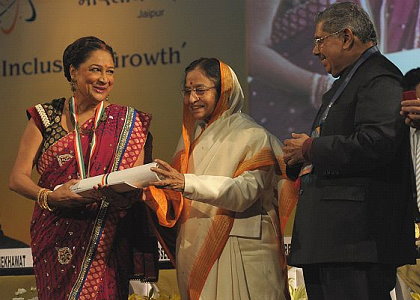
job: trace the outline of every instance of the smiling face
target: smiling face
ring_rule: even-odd
[[[313,54],[317,56],[320,60],[326,71],[331,74],[335,77],[338,77],[340,74],[348,65],[344,58],[343,45],[342,32],[338,32],[334,34],[327,32],[323,31],[323,22],[321,22],[316,25],[316,28],[314,38],[317,39],[321,38],[321,42],[315,44],[313,50]]]
[[[72,78],[75,82],[76,88],[74,95],[79,101],[88,101],[94,103],[104,101],[109,94],[113,87],[114,81],[114,63],[111,55],[108,51],[102,50],[96,50],[91,52],[88,58],[82,63],[81,63],[77,69],[70,65],[70,73]]]
[[[188,107],[194,119],[208,121],[211,117],[215,109],[217,102],[217,90],[213,87],[215,87],[215,83],[213,80],[206,76],[204,72],[200,69],[196,68],[186,74],[185,83],[184,89],[190,91],[189,93],[185,93],[184,98],[184,102]],[[198,92],[195,91],[196,88]]]

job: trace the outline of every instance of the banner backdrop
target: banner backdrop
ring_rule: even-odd
[[[344,1],[330,0],[247,0],[248,52],[249,56],[250,88],[250,96],[249,103],[250,113],[258,123],[264,126],[282,140],[289,137],[292,132],[298,133],[309,132],[314,116],[321,102],[322,95],[331,85],[334,79],[326,73],[318,58],[312,54],[315,25],[314,20],[316,13],[323,10],[333,3]],[[420,67],[420,27],[419,0],[349,0],[357,3],[367,11],[374,23],[379,40],[379,49],[405,73],[412,68]]]
[[[115,86],[110,97],[111,102],[132,106],[153,115],[151,131],[154,137],[154,157],[170,160],[180,134],[182,109],[180,92],[184,68],[193,60],[200,57],[217,57],[232,66],[242,81],[246,78],[245,61],[245,3],[240,0],[80,0],[1,0],[0,5],[0,99],[2,119],[1,124],[1,145],[0,223],[5,234],[29,244],[29,225],[34,203],[8,190],[8,176],[15,158],[21,134],[27,122],[25,109],[38,103],[47,102],[54,98],[71,96],[70,87],[63,74],[62,54],[66,46],[79,37],[93,35],[103,39],[114,48],[116,56]],[[247,82],[242,82],[245,91]]]

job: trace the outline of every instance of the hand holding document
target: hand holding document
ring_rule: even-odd
[[[150,182],[158,181],[159,179],[158,175],[149,169],[152,167],[159,167],[156,162],[151,163],[131,168],[117,171],[80,180],[78,183],[70,187],[70,190],[84,197],[95,197],[97,194],[93,187],[100,185],[106,185],[110,187],[115,191],[121,193],[148,186]],[[54,190],[58,188],[60,186],[56,186]]]

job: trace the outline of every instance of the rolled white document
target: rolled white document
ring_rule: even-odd
[[[85,197],[95,197],[95,190],[92,188],[100,184],[109,186],[117,192],[125,192],[139,188],[147,187],[151,182],[160,180],[159,179],[158,175],[149,169],[152,167],[159,167],[157,163],[153,162],[151,163],[131,168],[87,178],[81,180],[76,184],[70,187],[71,190],[76,193]],[[57,185],[53,190],[57,189],[61,185]]]

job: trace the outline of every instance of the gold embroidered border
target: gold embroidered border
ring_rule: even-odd
[[[78,277],[69,295],[69,300],[77,300],[83,286],[86,277],[93,259],[100,237],[100,233],[104,225],[105,217],[107,210],[109,206],[109,202],[103,200],[93,228],[92,234],[89,240],[90,241],[85,254]]]
[[[121,132],[116,150],[115,159],[113,164],[112,171],[116,171],[118,168],[120,164],[127,141],[130,130],[134,121],[135,110],[131,107],[128,107],[127,110],[125,120],[122,131]]]

